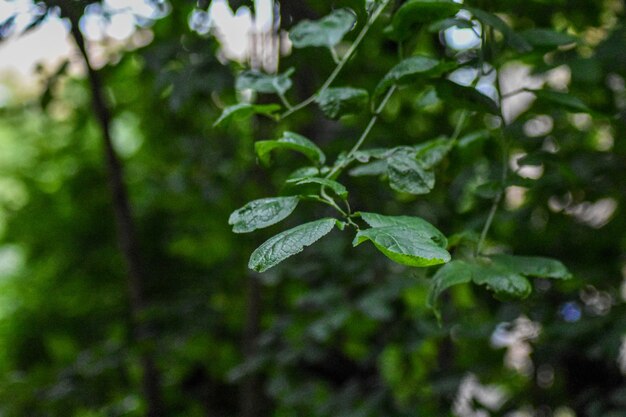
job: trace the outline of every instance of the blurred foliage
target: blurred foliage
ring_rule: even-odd
[[[101,70],[113,112],[113,134],[122,159],[150,279],[147,291],[157,361],[167,416],[240,416],[252,404],[254,416],[544,416],[626,416],[626,110],[626,32],[622,0],[474,0],[466,3],[500,15],[518,34],[533,28],[549,28],[581,39],[575,46],[543,49],[542,42],[531,52],[519,54],[499,39],[493,61],[502,72],[522,63],[536,77],[566,73],[566,90],[591,109],[590,115],[553,97],[538,96],[528,110],[500,129],[493,126],[493,117],[474,114],[468,118],[456,147],[436,168],[437,184],[427,197],[398,193],[373,176],[345,177],[354,210],[424,217],[447,235],[454,255],[471,251],[486,220],[493,196],[486,184],[500,176],[498,131],[505,130],[512,154],[526,159],[496,214],[487,243],[492,250],[557,258],[574,274],[571,281],[535,280],[533,293],[523,301],[498,301],[482,287],[466,284],[453,287],[441,297],[441,326],[427,305],[429,282],[438,267],[415,269],[393,264],[369,245],[352,249],[348,235],[334,232],[296,257],[261,275],[247,269],[248,257],[264,240],[286,228],[334,213],[305,200],[284,225],[243,235],[230,232],[229,214],[249,201],[281,193],[282,182],[305,158],[284,157],[269,170],[255,161],[254,141],[277,139],[285,130],[301,133],[320,146],[331,159],[352,146],[371,116],[363,112],[330,121],[314,104],[277,124],[259,116],[212,127],[224,107],[240,99],[233,87],[243,65],[219,58],[216,39],[194,32],[187,26],[195,4],[178,1],[148,29],[154,38],[146,47],[124,49]],[[131,343],[130,319],[123,262],[118,250],[99,130],[91,112],[87,80],[60,72],[41,98],[0,109],[0,416],[142,416],[146,407],[139,388],[141,347]],[[412,146],[453,132],[461,114],[457,100],[436,101],[431,91],[413,83],[393,95],[367,140],[367,147]],[[397,0],[383,13],[334,84],[372,91],[398,60],[397,44],[383,31],[402,2]],[[281,57],[280,69],[296,68],[288,97],[297,103],[313,93],[336,66],[327,50],[309,47]],[[365,1],[283,1],[282,20],[286,29],[305,18],[320,18],[337,6],[354,8],[359,26],[366,20]],[[456,56],[441,33],[422,27],[403,43],[405,54],[423,53],[442,58]],[[487,385],[502,393],[496,404],[482,393]],[[273,99],[261,94],[256,101],[266,104]],[[7,32],[10,22],[0,27],[0,36]]]

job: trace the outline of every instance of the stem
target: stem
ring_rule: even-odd
[[[455,129],[451,138],[452,143],[453,142],[457,140],[462,130],[465,123],[466,117],[467,119],[468,112],[467,110],[463,110],[456,125]]]
[[[339,173],[350,163],[353,156],[360,148],[378,119],[380,114],[397,88],[394,84],[387,92],[383,99],[374,113],[370,121],[358,140],[340,164],[334,166],[332,170],[326,175],[326,178],[332,178],[335,174]]]
[[[504,192],[508,174],[508,169],[509,149],[508,142],[501,129],[500,138],[502,149],[502,164],[501,187],[494,199],[485,224],[481,232],[480,238],[475,250],[474,256],[480,255],[484,243],[493,221]],[[499,80],[499,72],[496,70],[496,78],[495,82],[500,100],[499,116],[503,126],[506,126],[506,122],[502,112],[502,97]]]
[[[322,200],[337,210],[340,214],[346,218],[348,218],[348,214],[338,206],[334,199],[327,194],[323,185],[321,188],[320,194],[322,198]]]
[[[341,59],[331,74],[317,92],[303,101],[284,112],[280,117],[281,120],[312,103],[316,97],[325,91],[334,81],[354,53],[361,42],[373,24],[378,18],[390,0],[383,0],[378,7],[372,14],[346,53]]]
[[[151,341],[149,335],[150,331],[143,318],[146,306],[145,286],[147,279],[135,226],[130,202],[124,179],[123,167],[114,148],[111,133],[111,113],[105,99],[104,88],[99,72],[92,67],[84,38],[79,28],[80,11],[71,3],[62,0],[59,5],[63,17],[69,18],[71,34],[78,48],[86,68],[91,91],[93,111],[100,126],[104,147],[105,165],[112,197],[113,208],[116,224],[118,245],[126,263],[128,288],[131,314],[131,328],[134,340],[139,345]],[[151,352],[143,348],[140,359],[143,372],[142,379],[143,394],[147,405],[146,416],[151,417],[161,417],[165,415],[161,394],[160,375]]]
[[[478,243],[474,254],[476,258],[480,254],[485,240],[494,218],[503,193],[503,190],[499,191],[494,200],[491,207],[485,224],[481,232],[480,238]]]
[[[288,110],[293,108],[293,107],[288,100],[284,94],[285,93],[279,92],[278,91],[278,95],[280,99],[283,104]]]
[[[340,59],[335,48],[334,47],[330,47],[329,49],[333,60],[336,64],[339,64],[341,60]]]

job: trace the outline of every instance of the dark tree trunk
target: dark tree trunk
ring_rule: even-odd
[[[146,306],[145,286],[147,275],[144,267],[128,194],[124,180],[123,167],[114,148],[110,131],[111,115],[104,96],[103,85],[100,75],[92,66],[86,47],[84,38],[79,28],[79,20],[82,12],[75,3],[64,1],[54,1],[55,5],[61,9],[62,16],[69,18],[71,25],[71,33],[83,59],[86,68],[92,96],[93,111],[100,126],[103,142],[106,171],[110,188],[116,225],[118,243],[127,268],[127,282],[131,315],[131,327],[134,343],[142,347],[141,364],[143,369],[142,388],[147,407],[147,417],[164,417],[165,413],[160,390],[160,375],[150,349],[150,333],[148,327],[141,319]]]

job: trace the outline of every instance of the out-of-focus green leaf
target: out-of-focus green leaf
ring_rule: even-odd
[[[326,47],[331,48],[338,44],[349,31],[353,28],[356,21],[356,15],[352,10],[345,8],[335,10],[330,14],[316,21],[305,20],[300,22],[291,29],[289,35],[293,45],[295,48],[314,47]]]
[[[432,278],[428,298],[427,305],[435,310],[438,297],[447,289],[453,286],[465,283],[468,283],[472,281],[472,266],[466,262],[461,260],[453,260],[440,268]]]
[[[284,132],[282,137],[277,140],[273,140],[259,141],[255,143],[255,150],[260,161],[267,165],[270,161],[270,152],[275,149],[289,149],[303,154],[313,162],[319,165],[323,164],[325,161],[325,156],[321,149],[311,141],[303,136],[295,133],[286,131]]]
[[[358,166],[354,168],[349,171],[349,175],[354,177],[365,176],[374,176],[381,175],[386,173],[388,168],[386,160],[377,160]]]
[[[231,214],[228,223],[233,226],[233,232],[238,233],[246,233],[275,224],[286,218],[291,214],[298,204],[299,198],[295,196],[279,197],[267,198],[251,201]]]
[[[542,278],[561,279],[565,280],[573,277],[566,267],[560,261],[553,259],[541,257],[517,256],[502,254],[497,254],[490,257],[494,263],[501,265],[509,269],[517,272],[526,276]]]
[[[435,176],[433,171],[425,168],[418,162],[412,154],[401,152],[395,154],[388,159],[388,175],[391,188],[401,192],[418,195],[429,193],[434,187],[435,183]]]
[[[494,292],[496,296],[502,299],[520,299],[525,298],[531,293],[532,288],[528,280],[522,274],[503,265],[494,262],[490,264],[479,261],[471,266],[473,283],[480,285],[484,285],[490,290]]]
[[[264,105],[244,103],[239,103],[225,108],[220,116],[214,124],[214,126],[218,126],[232,119],[243,119],[249,117],[253,114],[261,114],[273,117],[274,114],[282,108],[276,104],[264,104]]]
[[[366,90],[347,87],[339,87],[337,88],[328,88],[316,97],[316,101],[326,116],[332,119],[337,119],[343,115],[357,113],[366,107],[370,96]]]
[[[482,23],[490,26],[502,33],[510,46],[519,52],[528,52],[532,50],[532,45],[512,29],[506,22],[496,15],[474,7],[463,7],[469,11]]]
[[[447,18],[434,22],[428,26],[428,30],[431,32],[437,32],[445,30],[450,28],[455,27],[459,29],[473,29],[473,24],[469,21],[464,19],[458,18]]]
[[[375,89],[375,95],[379,94],[383,92],[389,87],[395,84],[402,85],[409,83],[417,78],[426,78],[434,75],[438,75],[443,72],[449,69],[451,64],[444,64],[439,60],[429,57],[420,55],[416,55],[405,59],[391,69],[380,82]]]
[[[236,82],[236,87],[238,90],[251,89],[261,93],[268,93],[283,94],[291,88],[292,82],[290,78],[295,69],[291,68],[281,74],[275,75],[266,74],[255,70],[245,71],[238,76]]]
[[[530,44],[534,47],[545,48],[554,48],[578,42],[578,38],[568,34],[550,29],[534,28],[520,32],[520,36],[526,40]]]
[[[394,40],[400,41],[405,39],[417,32],[412,29],[416,25],[429,23],[453,16],[460,10],[461,4],[453,2],[452,0],[409,0],[400,7],[393,16],[391,24],[386,30]]]
[[[502,190],[502,181],[489,181],[479,185],[475,189],[473,193],[483,198],[490,199],[495,198]]]
[[[453,103],[458,106],[471,110],[491,113],[494,114],[499,114],[499,105],[489,97],[481,93],[475,88],[461,85],[449,80],[441,80],[436,85],[437,94],[444,102]]]
[[[416,146],[415,158],[419,164],[426,169],[430,169],[439,164],[451,150],[454,145],[453,141],[447,138],[437,138]]]
[[[583,112],[587,113],[591,111],[583,101],[578,98],[567,93],[549,90],[529,90],[528,91],[534,94],[538,100],[559,106],[566,110],[573,112]]]
[[[304,247],[309,246],[330,232],[336,224],[336,220],[332,218],[325,218],[319,220],[303,224],[280,233],[267,240],[252,253],[248,264],[249,268],[258,272],[263,272],[290,257],[303,251]]]

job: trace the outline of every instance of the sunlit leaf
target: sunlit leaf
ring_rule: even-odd
[[[292,132],[283,132],[283,136],[277,140],[273,140],[259,141],[255,143],[255,150],[259,159],[265,164],[269,164],[271,151],[275,149],[289,149],[303,154],[313,162],[322,165],[325,161],[325,156],[321,149],[311,141],[303,136]]]
[[[277,223],[289,216],[298,204],[300,198],[293,196],[288,197],[279,197],[267,198],[251,201],[231,214],[228,223],[233,226],[233,232],[238,233],[244,233],[251,232],[257,229],[264,228]]]
[[[331,48],[338,44],[349,31],[353,28],[356,21],[356,15],[352,10],[345,8],[335,10],[330,14],[316,21],[304,20],[295,25],[290,31],[289,36],[295,48],[314,47],[327,47]]]
[[[280,233],[267,240],[252,253],[248,264],[249,268],[259,272],[263,272],[290,257],[303,251],[304,247],[309,246],[330,232],[336,224],[336,220],[332,218],[327,218],[303,224]]]

